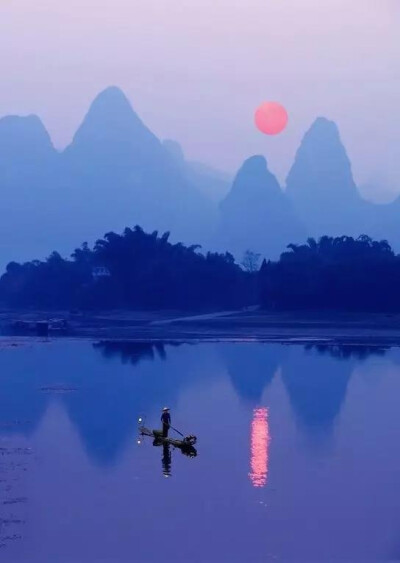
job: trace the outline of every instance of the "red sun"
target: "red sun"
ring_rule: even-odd
[[[276,135],[282,132],[286,128],[288,121],[288,115],[286,109],[280,104],[276,102],[265,102],[257,108],[255,115],[255,122],[256,126],[262,133],[270,135]]]

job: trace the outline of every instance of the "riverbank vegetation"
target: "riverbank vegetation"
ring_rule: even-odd
[[[232,255],[209,252],[203,255],[197,245],[188,247],[180,243],[174,244],[169,242],[169,232],[159,236],[157,232],[147,234],[139,227],[124,230],[122,235],[111,232],[95,243],[93,250],[86,244],[74,251],[70,259],[64,259],[57,252],[53,252],[46,261],[33,261],[22,264],[10,263],[0,281],[0,301],[7,306],[18,307],[104,309],[111,308],[186,309],[230,307],[242,307],[247,301],[247,274],[236,264]]]
[[[44,261],[36,260],[21,264],[11,261],[0,281],[0,302],[7,307],[62,309],[170,309],[195,310],[237,308],[257,304],[265,309],[286,310],[400,311],[400,256],[395,254],[386,241],[375,241],[364,235],[356,239],[346,236],[333,238],[325,236],[318,240],[310,239],[303,245],[290,244],[277,262],[263,260],[260,269],[253,267],[259,257],[248,251],[246,260],[239,266],[230,253],[202,252],[198,245],[186,246],[181,243],[171,244],[168,234],[146,233],[138,226],[133,229],[128,228],[120,235],[110,231],[91,248],[85,243],[66,260],[55,251]],[[250,257],[254,258],[251,268],[245,266]]]

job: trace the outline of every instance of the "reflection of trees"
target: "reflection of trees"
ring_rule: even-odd
[[[166,359],[165,346],[163,343],[155,342],[156,343],[146,342],[118,341],[102,341],[93,344],[94,348],[99,349],[104,357],[107,358],[120,357],[122,362],[124,364],[129,362],[134,365],[145,359],[154,360],[157,356],[162,359]]]
[[[337,359],[349,359],[353,358],[357,360],[364,360],[371,356],[384,356],[390,347],[347,344],[338,344],[334,345],[330,344],[317,344],[311,343],[304,346],[306,351],[314,350],[321,354],[325,354]]]
[[[240,398],[252,405],[256,405],[260,403],[264,389],[271,383],[285,354],[285,348],[280,344],[262,344],[264,343],[238,344],[230,343],[224,344],[221,348],[221,354],[223,358],[233,386]]]
[[[253,405],[259,404],[264,390],[272,381],[276,372],[287,355],[289,356],[288,365],[292,365],[290,359],[291,353],[287,354],[289,348],[280,344],[262,343],[241,344],[229,343],[223,345],[220,350],[234,388],[241,398]],[[337,345],[318,343],[310,343],[302,347],[292,346],[290,350],[299,356],[295,363],[300,366],[302,362],[310,362],[310,366],[306,367],[302,371],[307,371],[308,385],[316,392],[320,383],[322,388],[318,391],[323,396],[324,383],[320,377],[313,385],[311,381],[313,374],[309,370],[322,369],[324,373],[335,370],[340,371],[341,367],[335,367],[334,360],[354,360],[358,361],[367,359],[370,355],[383,356],[389,348],[381,346],[347,345]],[[318,363],[318,356],[326,357],[322,368],[310,367]],[[329,388],[325,389],[332,400],[330,408],[334,410],[334,391]],[[296,381],[289,380],[286,369],[286,384],[296,389]],[[294,376],[296,370],[296,365],[288,368]],[[340,385],[338,381],[333,383],[338,393]],[[300,392],[306,381],[300,381]],[[309,396],[309,391],[305,392],[304,402]],[[312,394],[309,401],[313,401],[314,394]],[[329,386],[329,377],[325,382]],[[312,411],[306,409],[310,416]],[[303,356],[309,360],[302,360]],[[315,405],[316,412],[319,405]],[[351,362],[350,373],[353,366]]]

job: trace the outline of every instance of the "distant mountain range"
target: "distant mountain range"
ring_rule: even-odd
[[[69,146],[61,153],[56,151],[42,123],[36,116],[23,117],[7,117],[0,120],[0,190],[1,196],[0,218],[1,240],[0,261],[42,258],[58,247],[64,251],[83,240],[93,241],[101,233],[139,224],[148,230],[172,231],[172,239],[211,244],[211,232],[204,227],[210,225],[210,216],[215,222],[216,206],[202,191],[203,179],[214,175],[208,170],[201,170],[192,165],[182,165],[169,150],[142,122],[133,110],[125,95],[117,88],[112,87],[101,93],[94,101]],[[223,182],[216,173],[216,182]]]
[[[303,242],[307,237],[319,238],[324,235],[335,236],[347,235],[357,237],[363,233],[378,239],[387,239],[396,250],[400,252],[400,197],[391,204],[376,204],[363,199],[354,181],[350,161],[341,140],[336,124],[320,116],[312,125],[303,138],[287,178],[285,190],[281,189],[275,177],[268,171],[265,159],[259,155],[248,159],[238,173],[229,193],[221,203],[219,224],[218,239],[237,255],[241,255],[248,248],[270,258],[277,258],[287,244]]]
[[[91,244],[99,234],[139,224],[146,230],[171,231],[172,241],[202,244],[205,248],[230,250],[240,260],[244,251],[250,249],[275,259],[288,243],[302,242],[307,236],[367,234],[376,238],[385,238],[400,250],[400,198],[390,204],[378,205],[363,200],[354,182],[349,160],[335,124],[323,118],[318,118],[304,137],[287,180],[286,190],[282,190],[262,156],[250,157],[243,165],[234,179],[203,164],[187,161],[179,144],[170,140],[161,142],[137,116],[123,92],[115,87],[109,87],[95,99],[71,143],[63,152],[58,152],[39,118],[35,116],[22,117],[10,116],[0,119],[0,263],[2,267],[10,260],[23,261],[47,256],[56,248],[65,252],[85,239]]]

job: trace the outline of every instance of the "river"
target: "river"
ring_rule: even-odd
[[[176,345],[120,344],[102,345],[80,340],[23,340],[16,346],[4,338],[0,348],[0,559],[10,563],[152,563],[187,562],[202,563],[290,561],[400,561],[400,349],[262,344],[256,342]],[[147,427],[158,428],[161,408],[170,406],[173,426],[184,433],[197,435],[197,457],[184,456],[180,450],[153,445],[152,439],[138,436],[138,417],[144,417]]]

